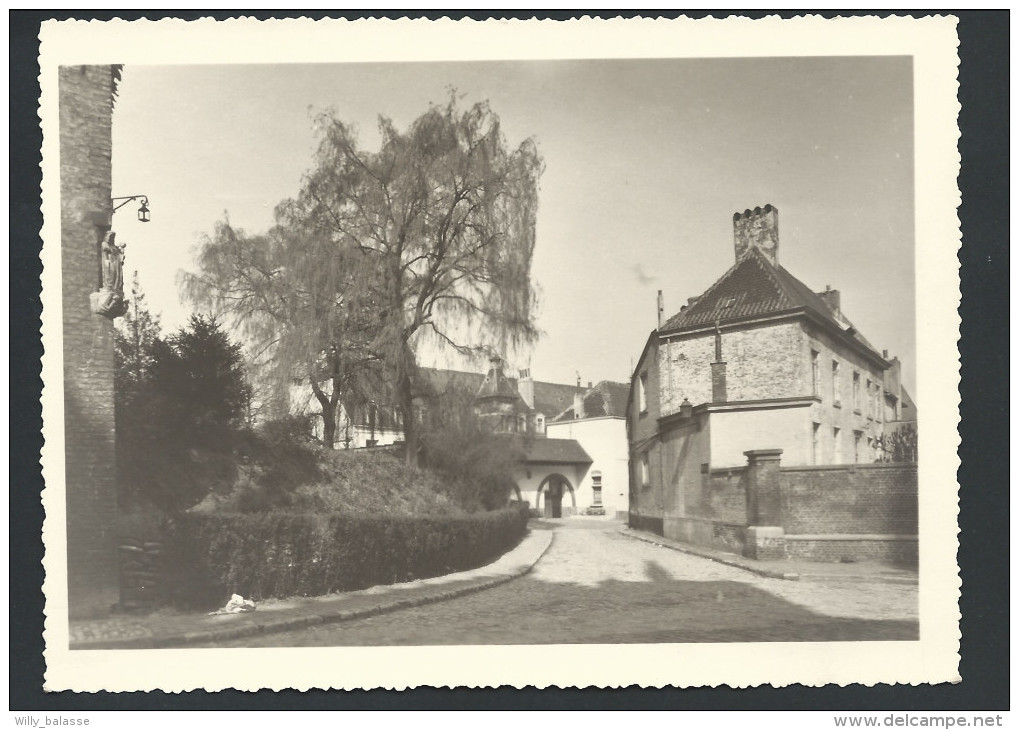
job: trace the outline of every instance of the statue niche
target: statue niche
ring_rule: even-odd
[[[125,245],[116,243],[116,233],[108,230],[99,243],[99,265],[101,278],[100,289],[89,296],[92,312],[112,319],[122,316],[126,313],[128,305],[124,297],[123,261]]]

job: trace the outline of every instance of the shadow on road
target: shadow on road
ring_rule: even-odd
[[[920,638],[916,620],[880,620],[834,617],[812,611],[747,583],[725,580],[684,580],[675,578],[654,561],[645,561],[642,580],[605,580],[592,585],[544,581],[529,576],[483,592],[444,602],[369,618],[225,643],[218,646],[458,645],[487,644],[773,642],[850,641],[911,641]]]

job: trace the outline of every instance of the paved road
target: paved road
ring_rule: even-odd
[[[618,523],[576,519],[559,521],[532,521],[532,529],[554,529],[552,547],[527,576],[485,591],[444,602],[363,619],[217,643],[207,646],[295,646],[694,642],[909,640],[918,638],[916,587],[908,585],[786,581],[758,576],[729,566],[632,539],[618,533]]]

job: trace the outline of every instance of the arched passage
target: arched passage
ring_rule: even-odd
[[[562,518],[562,503],[565,493],[569,494],[574,512],[576,511],[576,497],[572,486],[568,479],[560,474],[554,473],[545,477],[540,484],[537,493],[535,506],[544,517],[555,518]]]

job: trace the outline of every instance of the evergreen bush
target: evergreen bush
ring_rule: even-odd
[[[321,595],[435,576],[482,566],[515,545],[526,531],[527,511],[516,507],[491,512],[423,517],[300,513],[276,511],[263,513],[188,513],[174,517],[168,526],[171,560],[177,571],[171,578],[175,603],[191,606],[217,605],[234,592],[255,601],[273,597]]]

